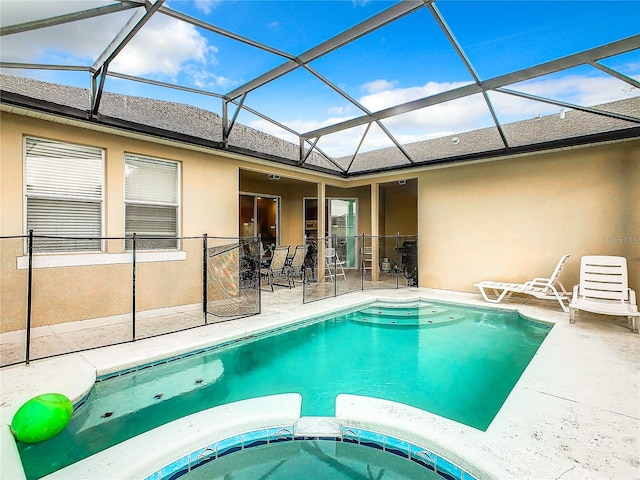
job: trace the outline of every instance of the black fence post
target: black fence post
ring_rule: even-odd
[[[261,237],[261,233],[258,233],[257,239],[258,245],[257,244],[258,250],[258,256],[259,260],[258,265],[258,280],[257,284],[258,292],[258,314],[261,314],[262,300],[262,294],[261,296],[262,288],[262,264],[263,260],[262,255],[262,247],[261,249],[262,242]],[[303,291],[303,299],[304,297],[304,289]]]
[[[416,235],[415,238],[416,247],[415,248],[415,274],[413,274],[415,279],[415,287],[419,287],[419,255],[418,248],[419,244],[418,239],[418,235]]]
[[[202,287],[203,295],[202,306],[203,310],[203,314],[205,325],[207,324],[207,304],[208,292],[207,288],[208,274],[208,256],[207,252],[208,242],[208,235],[206,232],[203,236],[203,283]]]
[[[364,291],[365,289],[365,275],[366,271],[364,267],[365,267],[364,255],[365,241],[365,235],[366,234],[362,233],[361,238],[360,248],[361,278],[361,290]]]
[[[333,296],[336,297],[338,296],[338,236],[334,235],[332,238],[333,254]]]
[[[396,236],[394,254],[394,266],[396,278],[396,289],[399,289],[399,270],[400,270],[398,266],[399,244],[399,232],[397,232]]]
[[[135,341],[136,339],[136,254],[137,242],[136,233],[133,233],[132,238],[132,340]]]
[[[28,239],[28,281],[27,304],[26,333],[25,360],[25,364],[29,366],[30,356],[31,330],[32,293],[32,274],[33,270],[32,266],[33,258],[33,230],[30,228]]]

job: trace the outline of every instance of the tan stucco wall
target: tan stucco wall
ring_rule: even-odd
[[[521,282],[537,276],[549,276],[561,255],[568,253],[572,255],[561,278],[568,289],[578,282],[580,257],[588,254],[621,255],[628,258],[630,283],[636,290],[640,287],[639,228],[640,142],[634,141],[527,156],[499,161],[426,171],[419,174],[420,286],[465,291],[477,291],[472,284],[482,280]]]
[[[639,295],[640,287],[640,153],[639,148],[634,149],[629,149],[626,153],[625,162],[622,167],[623,171],[623,188],[625,199],[622,206],[623,210],[622,214],[627,220],[623,222],[626,229],[621,240],[624,247],[623,254],[627,259],[629,269],[630,281],[635,286],[636,294]]]
[[[24,234],[23,159],[23,135],[94,146],[105,149],[105,205],[104,212],[105,236],[121,238],[124,234],[124,153],[128,152],[181,162],[182,183],[180,217],[180,236],[200,236],[207,232],[210,236],[236,237],[238,228],[238,165],[236,161],[170,146],[43,121],[23,116],[2,113],[2,125],[0,195],[0,233],[4,236]],[[34,270],[33,326],[43,325],[131,312],[131,265],[102,265],[104,266],[41,268]],[[137,274],[137,306],[139,310],[196,303],[202,300],[202,240],[185,240],[181,249],[187,252],[186,260],[139,264]],[[3,331],[24,328],[27,285],[27,270],[16,270],[17,257],[24,255],[21,241],[3,240],[0,254],[2,281],[0,288],[0,313]],[[120,239],[107,242],[106,253],[124,252],[124,245]]]
[[[396,182],[385,184],[381,190],[384,196],[384,202],[385,208],[383,212],[384,220],[384,230],[380,234],[389,235],[415,235],[418,230],[418,217],[417,213],[418,199],[418,191],[416,185],[417,182],[413,181],[401,186]]]
[[[325,197],[358,198],[358,233],[371,234],[371,184],[391,184],[402,178],[417,178],[417,185],[410,199],[395,185],[380,198],[381,214],[377,217],[385,233],[414,233],[416,223],[420,241],[420,286],[475,292],[474,283],[486,279],[518,282],[549,274],[562,254],[572,254],[562,280],[569,289],[577,282],[580,257],[587,254],[623,255],[628,259],[631,287],[640,290],[640,141],[630,141],[460,166],[354,179],[350,181],[259,164],[121,135],[114,132],[100,132],[2,112],[0,152],[0,236],[24,235],[22,137],[28,135],[95,146],[106,149],[105,235],[118,237],[124,234],[124,151],[178,161],[182,164],[181,236],[238,236],[238,191],[282,196],[281,243],[295,245],[302,243],[303,197],[318,197],[318,184],[325,183]],[[34,285],[38,287],[38,296],[34,300],[34,326],[131,312],[131,265],[100,266],[34,269]],[[184,241],[187,260],[140,264],[138,272],[138,310],[200,302],[201,290],[201,240]],[[16,259],[24,254],[22,240],[0,241],[0,315],[2,332],[24,328],[27,278],[27,270],[16,270]],[[296,180],[293,186],[266,181],[240,184],[244,168],[263,173],[273,172]],[[123,252],[123,241],[113,239],[106,248],[108,253]]]

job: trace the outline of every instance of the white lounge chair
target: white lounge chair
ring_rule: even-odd
[[[274,248],[271,258],[269,266],[261,268],[261,278],[267,278],[269,284],[272,292],[274,291],[274,285],[285,286],[292,287],[291,268],[287,261],[289,253],[290,246],[282,246]],[[284,278],[287,282],[287,284],[275,284],[275,278]]]
[[[557,265],[550,278],[544,278],[538,277],[524,283],[506,283],[491,281],[485,281],[475,284],[486,302],[495,303],[500,303],[502,300],[507,299],[514,293],[519,293],[533,296],[540,299],[553,299],[557,300],[564,312],[569,312],[568,308],[564,302],[569,300],[569,294],[565,289],[564,285],[558,280],[566,259],[571,255],[567,254],[561,257]],[[492,291],[493,297],[487,291],[487,290]]]
[[[325,276],[325,280],[332,282],[338,279],[341,275],[346,281],[346,275],[343,267],[345,264],[345,262],[339,258],[338,254],[335,248],[327,247],[325,250],[325,268],[326,272]]]
[[[627,316],[633,332],[639,332],[634,319],[640,315],[637,308],[635,291],[628,287],[628,274],[626,258],[617,256],[583,256],[581,260],[580,277],[580,284],[574,287],[573,298],[569,305],[570,315],[570,323],[575,323],[575,315],[578,310],[599,314],[618,316]]]
[[[362,250],[362,270],[366,272],[366,270],[372,270],[373,262],[373,247],[369,246],[369,247],[365,246]]]
[[[301,281],[305,281],[305,268],[306,270],[305,262],[307,254],[308,249],[308,245],[297,245],[295,248],[293,257],[290,259],[291,277],[294,288],[295,286],[294,276],[300,276]]]

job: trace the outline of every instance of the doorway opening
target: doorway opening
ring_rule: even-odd
[[[358,204],[356,198],[327,198],[325,205],[325,231],[321,233],[317,231],[318,209],[318,198],[304,198],[304,212],[305,238],[312,238],[320,236],[329,237],[328,247],[333,247],[341,260],[345,261],[345,268],[356,268],[358,256],[356,245],[357,229],[357,212]]]
[[[240,204],[239,207],[240,214],[239,219],[239,232],[242,237],[252,237],[260,235],[263,246],[265,250],[270,250],[279,245],[280,231],[280,209],[281,201],[279,196],[260,195],[248,193],[241,193],[239,199]]]

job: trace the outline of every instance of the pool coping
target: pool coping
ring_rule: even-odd
[[[485,433],[430,414],[407,426],[407,430],[430,431],[428,440],[444,446],[443,456],[486,473],[479,478],[601,478],[629,478],[638,476],[640,435],[639,379],[640,337],[631,333],[615,319],[605,322],[600,318],[582,317],[575,326],[568,323],[568,315],[546,302],[517,299],[498,305],[489,305],[473,294],[419,288],[414,289],[359,292],[303,306],[281,305],[258,316],[158,338],[35,362],[28,366],[7,367],[0,370],[2,385],[18,386],[8,400],[3,387],[1,447],[3,473],[12,471],[6,464],[15,448],[6,436],[6,426],[22,402],[40,393],[58,391],[77,401],[87,394],[96,378],[134,365],[188,352],[275,328],[283,328],[294,322],[337,311],[347,306],[362,305],[377,300],[428,300],[515,311],[524,316],[555,325]],[[377,421],[391,422],[386,429],[400,428],[405,418],[414,414],[401,408],[387,409],[383,415],[372,406]],[[366,419],[358,417],[359,425],[380,428]],[[501,475],[492,474],[496,460],[501,464]],[[74,371],[79,375],[63,376],[60,371]],[[499,439],[501,448],[488,448]]]
[[[226,440],[231,448],[234,443],[234,438],[245,432],[261,430],[275,430],[274,435],[282,426],[293,425],[300,417],[302,398],[300,394],[291,393],[238,401],[205,410],[168,423],[118,444],[48,475],[42,478],[49,480],[72,480],[129,478],[136,479],[146,478],[158,471],[171,472],[184,466],[185,458],[202,456],[211,444]]]
[[[369,422],[376,429],[367,429],[360,425],[361,413],[393,407],[399,412],[406,411],[405,405],[362,396],[340,395],[336,398],[336,417],[300,417],[302,397],[294,392],[250,399],[218,406],[186,416],[132,438],[44,477],[43,480],[70,480],[128,478],[143,478],[147,480],[159,480],[176,477],[210,462],[247,448],[286,441],[307,440],[320,440],[353,443],[385,451],[414,462],[435,473],[445,480],[474,480],[478,478],[439,452],[437,446],[427,449],[424,445],[426,437],[416,438],[415,433],[396,428],[392,437],[386,424]],[[428,412],[414,409],[416,413],[429,416]],[[302,422],[306,422],[303,429],[297,429]],[[407,441],[408,437],[415,437],[417,441]]]

